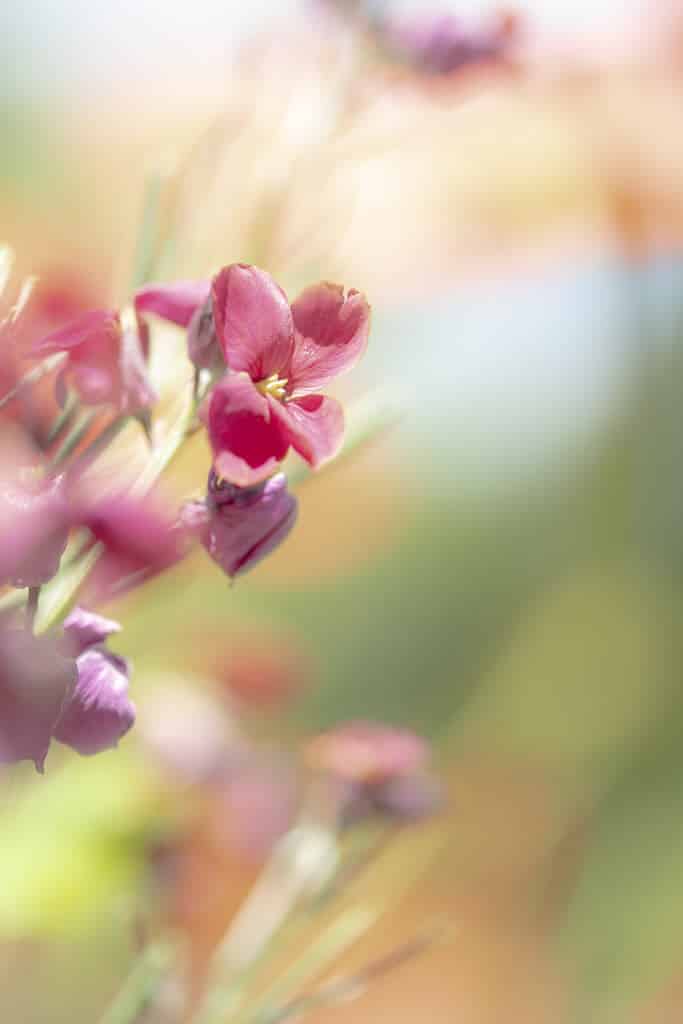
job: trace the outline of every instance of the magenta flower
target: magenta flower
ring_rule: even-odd
[[[135,718],[135,708],[128,696],[130,668],[127,661],[107,650],[104,644],[108,636],[120,630],[119,624],[77,607],[63,623],[65,647],[75,659],[77,682],[65,703],[54,729],[54,738],[84,755],[91,755],[116,746],[122,737],[133,725]]]
[[[16,587],[36,587],[46,582],[56,574],[67,542],[70,520],[69,506],[64,491],[63,477],[51,478],[41,476],[39,469],[4,466],[4,474],[0,479],[0,584],[8,583]]]
[[[83,403],[87,405],[111,404],[120,412],[135,413],[147,408],[156,401],[157,396],[148,378],[146,363],[146,333],[139,328],[122,326],[118,311],[102,309],[89,312],[44,338],[33,347],[32,354],[39,358],[62,352],[67,356],[66,366],[61,377],[74,388]]]
[[[217,475],[241,487],[250,487],[270,477],[291,446],[314,468],[333,456],[341,445],[343,433],[343,410],[338,402],[317,392],[331,379],[354,366],[366,347],[369,325],[369,307],[363,295],[353,290],[345,295],[342,287],[324,282],[308,288],[290,306],[283,291],[264,270],[235,263],[221,270],[212,283],[212,303],[216,335],[230,372],[213,388],[201,413],[207,425]]]
[[[33,761],[38,771],[42,771],[54,730],[65,703],[74,689],[77,681],[77,670],[74,661],[65,657],[54,640],[49,637],[35,637],[28,631],[3,627],[0,630],[0,763],[11,763],[26,759]]]
[[[186,505],[182,514],[183,525],[191,532],[196,533],[211,557],[231,578],[245,573],[281,544],[292,529],[297,517],[297,499],[288,492],[285,474],[278,474],[266,482],[251,488],[242,488],[218,479],[213,469],[209,476],[206,499],[202,502],[191,502]]]

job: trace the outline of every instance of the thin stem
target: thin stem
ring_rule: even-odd
[[[127,977],[112,1003],[101,1018],[100,1024],[136,1024],[147,1009],[154,1003],[173,958],[173,947],[167,942],[156,942],[145,947],[135,960]]]
[[[67,427],[70,426],[74,416],[78,410],[78,400],[72,392],[68,397],[64,407],[56,417],[46,437],[46,445],[50,445],[55,442]]]

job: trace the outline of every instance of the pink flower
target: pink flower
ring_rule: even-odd
[[[283,291],[264,270],[235,263],[221,270],[212,282],[212,304],[216,335],[230,371],[212,390],[202,411],[212,445],[216,474],[242,488],[260,483],[273,473],[291,446],[314,468],[337,453],[343,438],[343,410],[337,401],[318,393],[322,386],[357,363],[366,346],[369,327],[369,307],[363,295],[326,282],[309,287],[290,306]]]
[[[123,327],[119,313],[114,310],[101,309],[88,312],[33,345],[32,354],[40,358],[61,352],[67,355],[66,367],[63,373],[64,379],[73,386],[83,403],[87,405],[111,404],[120,412],[135,413],[147,408],[156,401],[157,396],[147,376],[146,357],[147,340],[145,331],[139,328]]]
[[[297,516],[297,500],[288,492],[285,474],[278,474],[266,482],[250,488],[242,488],[218,479],[212,470],[209,477],[206,500],[188,503],[182,511],[182,521],[188,532],[195,532],[211,557],[231,578],[245,573],[282,543],[293,527]]]
[[[320,735],[308,743],[305,753],[307,761],[313,768],[326,774],[337,786],[343,821],[351,823],[375,813],[404,821],[416,820],[434,813],[443,802],[443,791],[440,784],[429,771],[429,748],[427,743],[411,731],[369,722],[360,721],[347,723]]]

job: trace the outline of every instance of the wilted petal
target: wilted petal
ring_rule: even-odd
[[[134,300],[135,309],[139,313],[152,313],[181,327],[188,327],[194,314],[206,299],[210,291],[210,281],[180,281],[166,284],[154,283],[145,286],[136,292]]]
[[[0,584],[9,583],[17,587],[41,586],[56,574],[67,541],[70,522],[69,506],[64,491],[63,478],[41,479],[34,470],[15,467],[3,467],[6,471],[0,479]]]
[[[233,494],[230,500],[220,504],[207,503],[210,517],[208,525],[200,535],[203,543],[211,557],[232,577],[245,573],[281,544],[295,524],[298,509],[296,498],[288,492],[286,477],[280,473],[260,487],[242,491],[232,487]]]
[[[38,770],[42,771],[54,729],[63,705],[76,684],[77,671],[75,662],[63,657],[52,639],[47,637],[35,637],[26,631],[3,629],[0,633],[0,763],[10,763],[25,759],[33,760]]]
[[[60,716],[54,731],[54,738],[70,746],[82,755],[92,755],[117,745],[119,740],[133,725],[135,718],[135,708],[128,696],[129,666],[125,659],[99,648],[88,648],[76,660],[78,675],[77,683]]]
[[[322,282],[304,290],[291,306],[295,329],[295,344],[288,376],[288,391],[295,396],[317,391],[330,380],[354,366],[366,348],[370,323],[370,308],[364,295],[352,289],[345,297],[343,286]]]
[[[120,632],[121,626],[114,621],[80,607],[75,607],[63,622],[63,631],[70,651],[76,656],[82,653],[86,648],[102,643],[111,635]]]
[[[336,455],[343,443],[344,425],[344,415],[342,407],[335,399],[320,395],[309,395],[282,403],[274,399],[269,398],[274,417],[281,424],[282,434],[286,440],[312,467],[316,468]]]
[[[293,328],[291,311],[285,293],[268,274],[256,267],[240,264],[234,264],[219,271],[212,284],[213,310],[217,334],[228,366],[234,371],[244,371],[256,382],[275,374],[281,374],[289,365],[293,349]]]
[[[214,466],[219,476],[241,487],[249,487],[262,481],[272,474],[286,454],[289,446],[278,421],[272,416],[271,405],[244,374],[226,374],[214,388],[203,411],[214,456]]]

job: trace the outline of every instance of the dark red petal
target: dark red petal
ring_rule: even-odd
[[[233,264],[220,271],[213,281],[212,289],[214,318],[217,336],[228,366],[235,371],[248,373],[252,380],[258,381],[283,372],[289,365],[293,350],[293,328],[291,312],[284,292],[267,273],[253,266]]]
[[[295,346],[289,373],[289,393],[296,395],[317,391],[331,379],[353,367],[366,349],[370,319],[370,308],[364,296],[353,290],[345,297],[343,286],[322,282],[305,289],[291,306],[295,329]]]
[[[134,303],[137,313],[152,313],[181,327],[187,327],[199,306],[203,304],[210,292],[210,281],[179,281],[168,284],[159,283],[146,285],[135,294]]]
[[[249,487],[262,481],[272,474],[288,451],[289,443],[278,420],[272,416],[269,402],[258,391],[245,374],[226,374],[212,392],[204,414],[214,457],[214,467],[219,476],[241,487]]]
[[[331,458],[338,452],[343,442],[344,426],[344,414],[340,403],[330,397],[318,395],[308,395],[282,404],[273,399],[269,399],[274,415],[280,422],[283,434],[288,442],[314,469]]]

